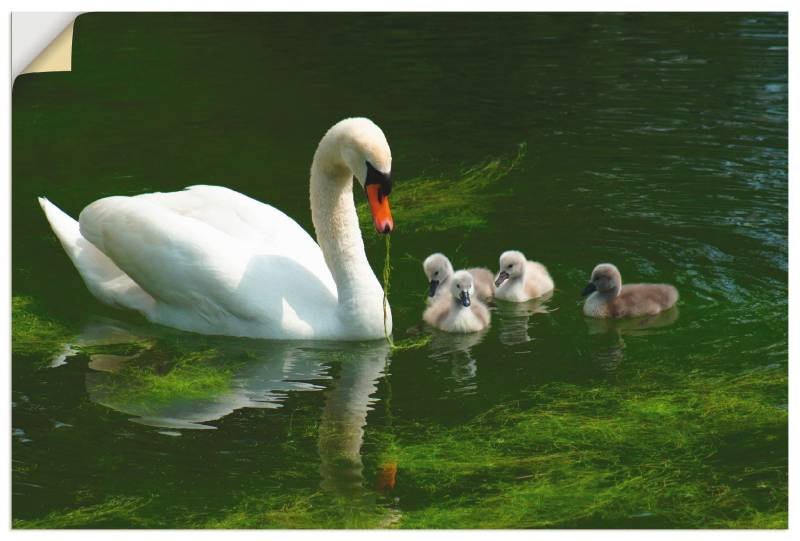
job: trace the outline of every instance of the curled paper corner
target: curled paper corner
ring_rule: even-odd
[[[72,51],[74,20],[21,72],[23,74],[64,71],[71,71],[72,67]]]
[[[74,24],[82,12],[11,12],[11,42],[12,86],[18,75],[47,72],[71,71]]]

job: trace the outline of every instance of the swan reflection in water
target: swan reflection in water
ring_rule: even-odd
[[[678,308],[675,306],[665,311],[653,316],[625,319],[617,319],[585,318],[589,333],[604,342],[594,349],[592,355],[594,362],[605,370],[614,370],[624,361],[624,351],[626,347],[624,336],[645,336],[660,333],[665,328],[677,321],[679,314]]]
[[[234,358],[246,355],[249,360],[234,365],[233,372],[225,388],[197,397],[171,397],[148,401],[136,390],[137,381],[124,377],[124,367],[136,359],[137,364],[149,355],[147,369],[158,375],[158,355],[150,349],[157,339],[134,327],[117,321],[105,319],[95,321],[86,327],[73,345],[79,347],[128,344],[138,344],[139,352],[131,355],[91,354],[85,381],[90,400],[112,409],[133,416],[130,421],[163,429],[214,429],[213,423],[241,408],[279,408],[290,391],[324,391],[326,395],[319,428],[318,446],[322,489],[346,496],[355,496],[369,492],[365,487],[361,449],[367,416],[377,399],[372,397],[387,365],[390,349],[385,341],[350,343],[234,340],[225,337],[212,345],[223,357]],[[339,363],[340,373],[335,382],[329,375],[331,361]],[[325,386],[319,384],[325,380],[331,380]]]
[[[553,292],[551,291],[541,297],[524,302],[513,302],[499,301],[494,314],[499,322],[499,338],[502,344],[509,346],[529,342],[534,339],[529,335],[530,319],[534,314],[546,314],[550,312],[546,303],[553,297]]]

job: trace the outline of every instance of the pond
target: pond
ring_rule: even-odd
[[[439,528],[783,528],[787,527],[788,417],[788,22],[785,14],[86,14],[76,21],[72,72],[21,76],[13,89],[12,284],[12,513],[14,527]],[[105,307],[91,296],[47,225],[35,199],[42,194],[73,216],[100,196],[176,190],[192,184],[221,184],[279,207],[311,232],[307,175],[316,144],[329,126],[347,116],[368,116],[384,129],[392,149],[394,177],[391,294],[395,341],[416,342],[417,347],[393,350],[386,343],[282,342],[189,334],[152,324],[137,315]],[[444,335],[421,324],[427,286],[420,262],[435,250],[447,253],[455,265],[496,268],[499,254],[514,248],[547,265],[557,286],[551,297],[522,304],[494,302],[490,329],[470,335]],[[626,282],[672,282],[682,293],[676,310],[647,321],[599,322],[583,318],[580,294],[595,264],[614,261]],[[386,248],[382,239],[363,226],[368,258],[380,279]]]

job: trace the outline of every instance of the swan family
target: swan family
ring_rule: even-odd
[[[395,228],[388,200],[392,190],[392,156],[386,137],[376,124],[365,118],[348,118],[333,125],[321,139],[311,163],[309,186],[311,214],[316,240],[288,215],[270,205],[221,186],[197,185],[176,192],[106,197],[86,206],[76,221],[43,196],[38,199],[49,224],[89,290],[99,301],[114,307],[136,311],[152,322],[196,333],[273,339],[364,340],[384,338],[392,332],[392,313],[382,287],[367,260],[352,191],[357,183],[367,200],[377,234],[388,234]],[[501,253],[498,274],[479,267],[456,271],[443,253],[431,254],[422,265],[429,282],[429,297],[423,319],[432,326],[448,332],[466,333],[480,331],[490,325],[491,315],[485,303],[494,300],[522,302],[549,294],[555,286],[545,266],[516,251]],[[674,305],[678,298],[676,288],[662,284],[622,284],[618,269],[606,263],[594,268],[584,309],[586,316],[602,318],[632,317],[657,313]]]

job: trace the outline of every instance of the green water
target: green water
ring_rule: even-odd
[[[15,527],[722,527],[787,527],[787,269],[787,16],[778,14],[243,15],[89,14],[77,19],[72,72],[22,76],[13,90],[13,198],[12,511]],[[330,124],[353,115],[369,116],[384,129],[392,148],[394,172],[391,300],[397,341],[433,335],[424,347],[391,352],[387,344],[288,343],[190,335],[150,324],[138,316],[107,308],[92,298],[46,224],[34,197],[43,194],[73,216],[99,196],[173,190],[200,183],[225,185],[284,209],[309,231],[308,170],[315,146]],[[419,263],[433,251],[445,251],[456,265],[496,266],[500,251],[514,248],[548,265],[558,288],[550,300],[516,305],[497,302],[489,331],[469,336],[446,336],[420,326],[427,285]],[[625,280],[673,282],[682,294],[677,310],[651,321],[617,324],[587,321],[580,312],[580,293],[594,264],[616,262]],[[385,243],[368,232],[367,254],[380,277]],[[380,486],[394,466],[396,486]]]

